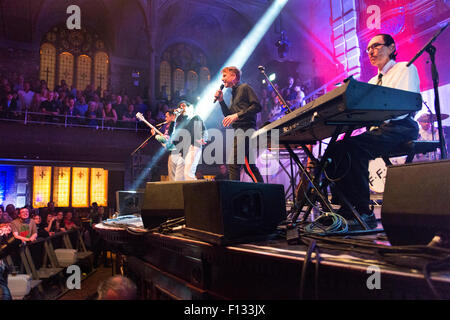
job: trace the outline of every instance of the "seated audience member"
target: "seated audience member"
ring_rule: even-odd
[[[56,211],[53,200],[52,202],[51,200],[49,203],[48,201],[47,207],[42,208],[41,212],[40,210],[40,215],[43,221],[46,222],[47,220],[47,216],[50,215],[56,215]]]
[[[20,111],[30,110],[31,106],[34,96],[35,93],[31,90],[31,86],[30,82],[25,82],[24,85],[24,89],[18,92],[20,105]]]
[[[98,219],[99,219],[98,223],[99,223],[103,221],[108,219],[109,218],[108,213],[105,209],[105,207],[101,206],[99,206],[98,209]]]
[[[149,109],[148,107],[143,101],[141,97],[142,96],[137,96],[136,98],[135,111],[140,113],[145,114],[145,112]]]
[[[45,119],[47,121],[52,121],[59,122],[60,118],[58,118],[58,115],[60,115],[60,110],[57,102],[55,99],[55,93],[51,91],[49,93],[48,91],[48,96],[47,100],[42,101],[40,107],[40,112],[44,113],[46,114]]]
[[[79,99],[79,101],[78,99],[75,105],[76,115],[76,116],[80,117],[84,117],[88,109],[88,105],[84,96],[81,95]]]
[[[41,216],[39,215],[32,216],[37,228],[37,230],[38,238],[46,238],[50,235],[49,234],[45,229],[45,224],[42,220]]]
[[[50,236],[52,236],[56,233],[53,231],[50,230],[54,227],[53,226],[54,222],[55,224],[56,218],[54,215],[50,214],[48,214],[46,218],[46,223],[44,228],[45,230],[49,235]]]
[[[35,241],[38,235],[37,232],[37,228],[35,222],[29,216],[29,209],[24,207],[20,209],[18,218],[11,222],[11,229],[15,238],[24,242],[28,242]]]
[[[68,100],[68,104],[66,105],[65,114],[67,118],[67,123],[70,124],[77,124],[78,122],[79,121],[75,118],[78,116],[80,116],[75,108],[75,99],[73,98],[69,98]]]
[[[55,222],[53,223],[53,227],[52,231],[57,232],[64,232],[66,231],[64,223],[64,216],[62,211],[58,211],[58,212],[55,218]]]
[[[0,207],[0,223],[9,223],[13,221],[13,220],[5,210],[4,212],[4,209],[2,205]]]
[[[133,281],[128,278],[121,276],[114,276],[109,278],[100,284],[97,291],[98,295],[98,300],[133,300],[137,299],[137,288]]]
[[[102,116],[104,120],[104,126],[113,126],[116,124],[118,117],[116,112],[112,107],[112,106],[111,102],[107,102],[105,106],[102,111]]]
[[[127,111],[124,115],[123,113],[122,119],[125,123],[125,126],[130,128],[134,128],[135,127],[136,119],[136,113],[134,110],[134,106],[133,104],[129,104],[127,110]]]
[[[197,180],[200,180],[205,179],[205,178],[202,172],[201,171],[197,171],[195,175]]]
[[[10,216],[11,220],[15,220],[18,216],[16,212],[16,209],[14,205],[12,204],[8,204],[5,209],[5,210],[8,214]]]
[[[69,230],[78,228],[78,227],[72,219],[73,217],[73,213],[71,211],[67,211],[64,218],[64,225],[66,230],[69,231]]]
[[[306,104],[304,100],[305,96],[304,92],[302,91],[300,86],[296,86],[294,89],[295,93],[296,91],[296,96],[293,105],[294,108],[298,108],[305,105]]]
[[[116,116],[116,120],[119,119],[121,120],[123,116],[126,112],[127,107],[126,106],[123,102],[122,100],[122,96],[117,94],[116,99],[114,102],[114,105],[111,107],[115,110]]]
[[[14,92],[8,92],[5,97],[0,102],[0,117],[9,118],[11,118],[17,116],[17,100],[14,96]]]
[[[11,232],[11,227],[10,223],[0,223],[0,246],[8,242],[8,239],[12,236]],[[0,260],[1,262],[1,258]]]
[[[96,106],[97,108],[96,102],[92,101],[91,100],[88,104],[88,109],[85,114],[86,122],[87,125],[90,126],[94,127],[98,126],[97,113]]]
[[[228,180],[229,178],[228,172],[227,170],[227,166],[225,164],[221,164],[219,169],[220,171],[220,173],[219,174],[215,176],[214,180],[216,181],[221,180]]]

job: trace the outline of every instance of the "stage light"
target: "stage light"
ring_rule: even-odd
[[[290,44],[286,36],[286,32],[282,30],[280,39],[275,43],[275,46],[278,47],[278,54],[281,59],[285,58],[289,50]]]
[[[269,79],[270,81],[274,81],[276,78],[276,74],[275,73],[271,73],[273,74],[269,75]]]

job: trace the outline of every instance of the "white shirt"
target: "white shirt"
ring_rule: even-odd
[[[412,63],[409,67],[406,66],[408,62],[401,62],[397,63],[393,60],[390,60],[383,68],[379,73],[383,73],[382,82],[382,86],[409,91],[420,93],[420,82],[417,69]],[[377,84],[378,80],[378,74],[370,79],[368,83],[373,84]],[[407,114],[395,118],[390,120],[398,120],[406,118],[409,115]]]

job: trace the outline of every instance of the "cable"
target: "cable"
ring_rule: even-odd
[[[316,245],[316,241],[314,239],[310,244],[308,248],[307,253],[304,260],[302,268],[301,277],[300,288],[299,299],[302,300],[303,298],[304,290],[306,275],[307,267],[313,251],[314,251]]]
[[[314,234],[324,235],[348,233],[348,225],[345,219],[341,216],[337,214],[333,213],[325,213],[317,218],[314,222],[310,223],[304,228],[304,232]]]
[[[326,169],[325,167],[323,171],[324,175],[328,181],[333,182],[337,182],[341,180],[350,172],[351,166],[351,156],[348,152],[346,153],[348,160],[349,164],[347,169],[345,173],[341,176],[337,178],[333,178],[335,179],[329,177],[326,171]],[[338,166],[335,166],[335,171],[337,167]]]

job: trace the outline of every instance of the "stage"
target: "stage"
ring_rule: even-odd
[[[103,225],[100,232],[111,248],[122,255],[122,267],[125,274],[137,282],[144,299],[171,300],[266,300],[327,299],[340,300],[355,299],[382,300],[450,299],[450,272],[432,272],[429,281],[424,274],[425,265],[432,271],[442,258],[446,258],[450,250],[414,246],[396,247],[390,245],[384,233],[339,237],[308,235],[302,236],[298,244],[288,244],[284,237],[282,230],[264,240],[225,246],[218,246],[183,235],[180,231],[164,234],[156,232],[152,233],[131,233],[117,228],[109,230]]]

